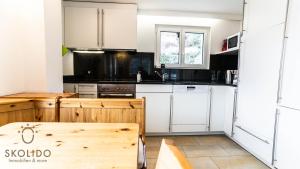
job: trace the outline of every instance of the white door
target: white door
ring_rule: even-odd
[[[235,92],[236,88],[234,87],[227,87],[225,91],[225,105],[224,112],[225,110],[224,121],[224,131],[227,136],[231,136],[232,135],[233,127],[233,123],[235,104],[236,103]]]
[[[278,111],[280,112],[278,123],[278,130],[276,148],[276,153],[275,157],[276,161],[275,163],[275,167],[279,169],[289,169],[298,168],[299,161],[300,157],[299,150],[300,136],[299,132],[300,126],[299,119],[300,121],[300,111],[293,110],[288,108],[282,108]]]
[[[168,133],[169,131],[170,117],[171,108],[170,110],[170,105],[172,93],[136,93],[136,97],[139,98],[145,97],[146,99],[146,132],[147,134],[152,133]]]
[[[136,49],[137,47],[137,10],[136,8],[134,9],[104,9],[103,12],[103,48],[110,49]]]
[[[178,85],[173,86],[173,101],[172,124],[172,132],[198,132],[207,131],[208,124],[209,102],[209,86],[192,86]]]
[[[280,104],[287,107],[298,109],[300,110],[300,75],[299,77],[300,69],[300,59],[299,54],[300,34],[299,30],[300,30],[300,0],[290,0],[289,11],[288,17],[286,38],[285,49],[284,57],[285,57],[284,63],[283,74],[282,88],[281,97],[282,98]]]
[[[65,22],[64,29],[65,29],[64,34],[64,38],[65,46],[71,48],[98,48],[99,46],[99,42],[98,31],[99,27],[98,22],[99,17],[98,14],[98,8],[92,8],[72,7],[65,7],[64,10],[64,17],[65,15],[64,22]]]
[[[224,86],[212,86],[211,89],[212,94],[211,95],[211,112],[210,127],[210,131],[224,131],[224,121],[225,109],[225,105],[226,89],[230,87]]]
[[[257,155],[262,160],[271,165],[272,157],[272,149],[274,130],[275,117],[277,102],[277,95],[279,75],[284,28],[284,24],[279,24],[281,25],[274,26],[270,29],[249,36],[248,34],[243,45],[243,54],[241,55],[240,80],[238,93],[237,112],[237,124],[238,128],[235,129],[235,139],[246,147],[250,151]]]

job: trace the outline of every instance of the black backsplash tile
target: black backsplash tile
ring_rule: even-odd
[[[136,79],[136,75],[138,71],[141,71],[143,80],[151,80],[160,79],[154,72],[155,70],[161,72],[166,72],[169,76],[168,80],[177,81],[202,81],[206,82],[211,80],[211,76],[212,72],[218,71],[223,72],[228,69],[232,70],[237,68],[237,56],[219,57],[212,55],[211,58],[211,62],[210,66],[211,70],[189,69],[158,69],[154,67],[154,53],[138,52],[123,52],[107,51],[103,54],[84,54],[74,53],[74,79],[84,79],[97,81],[98,80],[108,80],[112,79],[116,80],[129,79]]]

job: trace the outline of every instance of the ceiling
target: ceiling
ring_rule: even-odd
[[[210,13],[215,13],[236,14],[242,14],[243,6],[243,0],[138,0],[138,3],[139,9],[144,10],[151,10],[172,11],[189,12]]]
[[[103,2],[124,3],[138,3],[138,6],[139,10],[145,10],[166,11],[171,11],[188,12],[207,13],[228,14],[236,14],[241,15],[242,13],[243,4],[243,0],[70,0],[73,1],[84,1]],[[71,1],[69,0],[64,0],[67,1]]]

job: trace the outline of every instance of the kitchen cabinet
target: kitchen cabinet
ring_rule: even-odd
[[[76,83],[64,83],[63,86],[63,91],[66,93],[78,93],[78,84]]]
[[[99,9],[98,8],[86,7],[65,7],[64,10],[64,31],[64,45],[69,48],[99,48],[99,41],[103,38],[100,38],[99,29],[101,26],[102,21],[98,22],[101,17],[100,18],[98,13]]]
[[[277,97],[279,73],[281,61],[282,45],[283,40],[284,24],[279,24],[267,30],[261,31],[254,36],[248,36],[246,37],[241,50],[242,50],[239,78],[240,82],[239,83],[237,107],[237,119],[234,130],[234,139],[267,164],[271,166],[272,160],[273,140],[275,120],[275,116],[277,104]]]
[[[209,111],[210,97],[209,86],[203,85],[173,85],[173,96],[172,111],[171,132],[207,132],[209,123]]]
[[[235,102],[235,87],[227,86],[211,86],[211,99],[210,120],[210,131],[213,132],[222,132],[224,131],[226,135],[231,136],[232,132],[233,121]]]
[[[300,127],[299,118],[300,120],[300,111],[282,107],[279,110],[278,122],[277,139],[276,147],[275,160],[275,167],[279,169],[286,169],[295,168],[295,165],[297,165],[299,161],[299,148],[298,148],[300,140],[300,135],[298,134],[298,130]]]
[[[284,53],[284,61],[282,77],[282,86],[280,94],[280,105],[300,110],[300,96],[299,98],[300,90],[300,79],[299,75],[300,69],[299,65],[300,65],[299,49],[300,37],[300,17],[299,13],[300,7],[300,2],[296,0],[290,0],[289,10],[288,15],[287,24]]]
[[[108,49],[137,49],[137,9],[131,10],[133,9],[104,9],[103,12],[103,44],[103,48]]]
[[[34,122],[35,120],[35,114],[34,103],[28,99],[8,99],[4,98],[6,99],[0,99],[0,126],[10,123],[17,122]]]
[[[103,3],[74,2],[64,2],[64,15],[65,13],[64,22],[64,36],[65,46],[69,48],[99,49],[137,49],[137,5],[133,4],[125,4]]]
[[[172,98],[172,85],[149,85],[143,84],[141,85],[136,85],[136,97],[139,98],[145,97],[146,111],[146,132],[147,134],[162,133],[169,133],[170,123],[171,104]]]
[[[288,0],[263,0],[265,1],[257,0],[245,0],[243,28],[247,34],[255,35],[256,33],[270,29],[273,26],[284,23],[286,18],[286,16],[287,4]]]
[[[60,100],[60,122],[73,122],[96,123],[135,123],[139,124],[140,128],[140,135],[145,136],[145,110],[144,99],[69,99],[65,98]]]

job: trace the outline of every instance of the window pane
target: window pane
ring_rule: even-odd
[[[160,53],[160,63],[163,64],[179,64],[179,60],[180,42],[180,33],[178,32],[160,32],[160,38],[161,36],[160,42],[161,40]]]
[[[203,64],[203,52],[204,34],[202,33],[185,33],[185,54],[184,63],[187,64]]]

